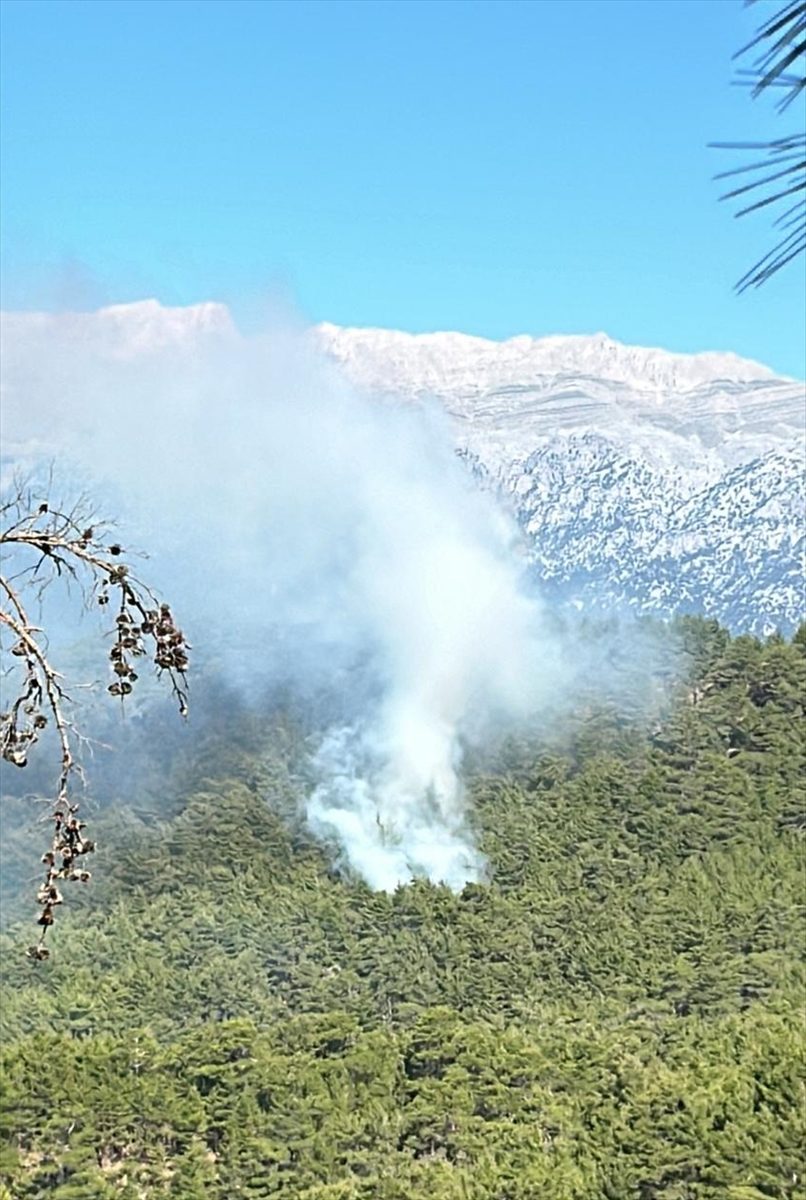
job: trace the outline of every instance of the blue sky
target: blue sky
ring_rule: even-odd
[[[730,349],[802,376],[806,317],[802,268],[794,266],[755,293],[736,297],[731,285],[771,243],[767,217],[734,219],[711,176],[735,160],[706,147],[709,141],[777,136],[793,123],[731,84],[731,54],[749,37],[768,0],[746,11],[739,0],[479,0],[327,1],[177,0],[3,0],[2,273],[4,307],[81,307],[155,296],[167,304],[221,298],[247,323],[267,300],[287,299],[308,319],[419,330],[456,329],[489,337],[604,331],[621,340],[679,350]]]

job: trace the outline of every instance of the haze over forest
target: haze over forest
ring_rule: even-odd
[[[76,712],[98,742],[82,811],[98,841],[90,892],[72,894],[48,940],[53,956],[34,970],[24,958],[33,841],[26,790],[48,792],[47,747],[4,800],[5,1029],[9,1144],[4,1177],[12,1196],[192,1196],[409,1197],[798,1196],[800,935],[803,639],[737,637],[698,616],[666,624],[629,605],[555,587],[540,563],[553,554],[522,515],[557,457],[575,463],[559,544],[589,503],[604,541],[602,479],[628,444],[635,472],[690,471],[696,495],[746,471],[763,497],[737,530],[760,564],[745,581],[744,604],[763,606],[760,585],[787,588],[771,565],[798,552],[796,472],[768,467],[797,462],[796,415],[802,386],[730,355],[698,360],[623,347],[605,338],[507,345],[284,325],[244,338],[220,306],[172,310],[151,303],[77,315],[11,315],[3,321],[8,460],[34,472],[59,451],[51,497],[90,487],[94,502],[120,512],[123,553],[148,545],[148,577],[176,606],[192,647],[191,725],[183,730],[148,681],[118,716],[91,693]],[[71,675],[97,679],[108,621],[50,592],[44,611]],[[58,1085],[38,1085],[40,1055],[67,1065]],[[629,500],[634,478],[620,466],[606,490]]]

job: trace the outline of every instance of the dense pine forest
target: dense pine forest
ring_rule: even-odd
[[[712,623],[683,621],[681,667],[660,718],[585,705],[560,732],[504,740],[469,760],[467,785],[490,880],[457,893],[419,881],[386,895],[340,873],[298,816],[309,730],[291,702],[245,708],[230,696],[200,697],[193,737],[172,735],[159,759],[137,760],[136,733],[122,733],[114,765],[96,765],[92,824],[99,846],[91,886],[71,888],[42,963],[24,957],[34,933],[31,899],[38,861],[29,808],[13,796],[3,802],[4,892],[0,1197],[24,1200],[231,1200],[707,1200],[761,1200],[806,1197],[804,1050],[804,749],[801,720],[806,690],[806,627],[791,640],[731,638]]]

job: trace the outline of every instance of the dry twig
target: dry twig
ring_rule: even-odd
[[[50,847],[42,856],[46,876],[38,892],[40,937],[27,953],[36,960],[48,957],[44,938],[63,899],[58,884],[64,880],[87,882],[91,876],[77,861],[96,847],[84,834],[85,824],[78,816],[79,805],[70,793],[73,776],[83,777],[73,746],[85,740],[66,714],[70,700],[60,675],[49,660],[45,632],[31,621],[22,598],[27,590],[38,596],[55,579],[78,582],[86,599],[105,607],[116,600],[115,639],[108,656],[113,679],[106,690],[123,701],[137,682],[134,660],[147,656],[168,680],[182,717],[188,712],[186,675],[189,648],[167,604],[161,602],[123,560],[123,547],[108,537],[108,524],[92,520],[86,501],[67,512],[60,511],[17,482],[10,497],[0,505],[0,555],[14,572],[0,575],[0,626],[10,638],[10,646],[4,646],[19,669],[6,671],[6,679],[14,678],[13,700],[0,714],[0,755],[4,761],[22,769],[42,732],[52,721],[60,749],[60,764],[52,813],[53,833]]]

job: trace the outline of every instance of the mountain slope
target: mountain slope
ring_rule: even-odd
[[[662,616],[699,609],[738,630],[764,632],[795,627],[804,611],[801,583],[804,549],[804,436],[806,400],[802,383],[777,376],[766,367],[730,353],[681,354],[622,345],[604,335],[534,338],[524,336],[496,342],[457,333],[412,334],[378,329],[348,329],[324,323],[308,331],[309,342],[361,391],[399,403],[439,405],[449,414],[458,448],[512,508],[526,536],[533,566],[543,585],[579,605],[602,609],[621,607]],[[154,351],[192,355],[203,345],[241,338],[223,304],[202,304],[174,310],[149,301],[78,314],[11,313],[2,318],[6,411],[25,406],[24,373],[50,368],[53,343],[59,339],[109,358],[134,361]]]
[[[452,333],[413,335],[381,330],[343,329],[323,324],[314,331],[316,341],[359,387],[411,401],[436,400],[455,418],[460,437],[485,460],[509,461],[534,449],[540,440],[560,434],[601,432],[617,441],[634,441],[648,457],[689,462],[692,451],[699,462],[716,466],[742,461],[803,433],[803,386],[795,381],[777,377],[767,368],[732,354],[685,355],[622,345],[602,335],[534,339],[522,337],[499,343]]]
[[[642,613],[704,612],[737,629],[760,633],[793,628],[802,615],[804,386],[732,354],[673,355],[665,351],[624,346],[605,337],[516,338],[502,344],[456,334],[412,335],[380,330],[351,330],[323,324],[313,332],[318,344],[359,387],[409,403],[438,402],[451,415],[458,445],[510,503],[526,535],[532,563],[544,587],[579,606],[607,609],[623,606]]]

